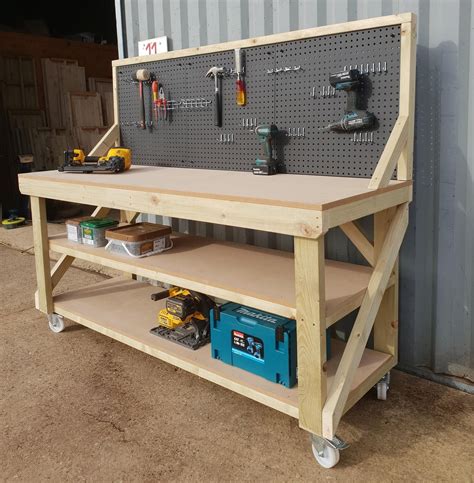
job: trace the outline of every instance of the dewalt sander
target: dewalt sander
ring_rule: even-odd
[[[115,147],[109,149],[105,156],[85,156],[83,149],[76,149],[65,151],[65,160],[64,165],[59,167],[57,171],[64,172],[74,172],[85,173],[104,172],[119,173],[128,170],[132,164],[131,149],[120,147]]]
[[[211,309],[216,309],[216,304],[206,295],[186,289],[177,287],[173,287],[169,289],[158,293],[150,295],[153,301],[157,301],[166,298],[166,306],[158,312],[158,322],[159,326],[151,329],[151,333],[194,350],[209,342],[210,334],[210,325],[209,318]]]
[[[337,91],[345,91],[347,95],[347,102],[345,112],[340,120],[330,124],[322,130],[338,132],[344,132],[368,129],[374,125],[376,119],[374,115],[370,112],[358,109],[358,93],[362,78],[358,68],[345,71],[329,75],[329,79],[330,85]]]

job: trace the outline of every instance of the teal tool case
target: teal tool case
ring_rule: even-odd
[[[295,385],[297,381],[297,357],[296,324],[294,320],[234,303],[226,303],[216,310],[212,310],[210,314],[211,338],[211,353],[213,358],[255,374],[276,383],[281,384],[289,388]],[[330,333],[328,329],[326,341],[327,360],[331,357]]]
[[[296,383],[296,322],[290,319],[233,303],[228,303],[216,310],[211,311],[211,349],[212,357],[226,363],[250,372],[287,387],[293,387]]]

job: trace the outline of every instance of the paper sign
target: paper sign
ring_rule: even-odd
[[[168,52],[168,47],[167,36],[164,36],[156,38],[140,41],[138,43],[138,56],[152,55],[165,52]]]

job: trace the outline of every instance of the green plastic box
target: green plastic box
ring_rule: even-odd
[[[118,225],[118,221],[108,218],[94,218],[94,219],[80,222],[81,230],[82,243],[95,247],[101,247],[106,245],[107,241],[105,237],[105,231],[110,228]]]

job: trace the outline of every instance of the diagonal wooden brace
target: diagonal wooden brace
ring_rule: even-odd
[[[75,258],[71,256],[67,255],[62,255],[55,264],[52,270],[50,275],[51,279],[51,289],[54,289],[69,268],[72,264]],[[91,216],[94,217],[99,217],[106,216],[110,210],[110,208],[101,207],[97,207],[94,211]],[[38,309],[39,303],[39,294],[38,289],[35,293],[35,304]]]
[[[109,148],[115,145],[119,140],[120,133],[118,124],[113,124],[110,128],[89,153],[90,156],[100,156],[106,154]],[[73,262],[75,257],[67,255],[62,255],[53,268],[51,272],[51,278],[52,288],[54,289]],[[91,215],[93,217],[101,217],[105,216],[110,212],[110,208],[102,207],[97,207]]]
[[[369,263],[372,266],[374,266],[375,260],[374,251],[374,247],[366,237],[355,223],[351,221],[344,224],[339,227]]]
[[[118,124],[113,124],[109,129],[89,153],[89,156],[102,156],[106,154],[108,150],[116,144],[119,140],[120,135],[119,128]]]
[[[323,410],[323,436],[329,439],[333,438],[345,407],[356,371],[359,365],[388,283],[404,237],[408,223],[408,203],[398,206],[390,226],[375,266],[365,295],[332,384],[330,388]]]
[[[369,189],[378,189],[387,186],[391,178],[399,158],[408,140],[409,129],[408,116],[400,115],[397,120],[376,167],[369,183]]]

